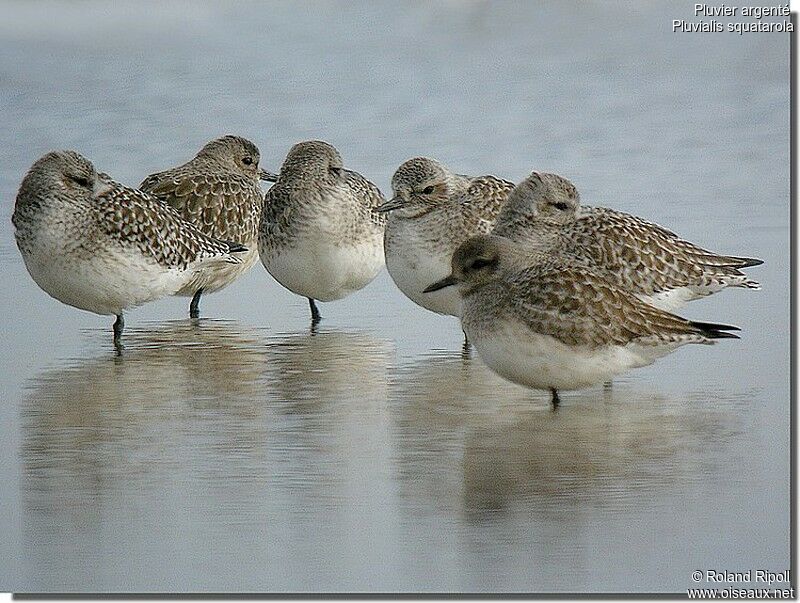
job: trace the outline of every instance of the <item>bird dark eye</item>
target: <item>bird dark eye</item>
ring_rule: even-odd
[[[563,211],[567,209],[568,205],[564,202],[558,202],[553,204],[554,207],[559,210]]]
[[[478,258],[471,263],[470,268],[474,270],[478,270],[494,264],[494,261],[488,259],[482,258]]]
[[[426,187],[422,190],[423,194],[431,194],[434,192],[435,188],[435,187],[431,185]]]
[[[248,166],[253,164],[253,158],[249,156],[245,156],[242,160],[243,163]]]
[[[78,185],[82,187],[88,188],[92,185],[90,181],[87,177],[71,175],[69,178]]]

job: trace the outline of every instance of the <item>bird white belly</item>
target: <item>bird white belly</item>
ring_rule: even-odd
[[[629,369],[650,364],[663,353],[652,353],[640,346],[607,346],[595,349],[581,348],[566,345],[551,336],[533,333],[525,325],[504,325],[490,333],[472,333],[467,323],[465,330],[469,339],[475,346],[482,360],[499,375],[515,383],[537,389],[569,390],[582,388],[606,381]]]
[[[364,287],[374,279],[384,264],[382,235],[351,245],[337,245],[307,238],[298,242],[294,247],[278,251],[261,259],[272,276],[282,285],[296,294],[321,301],[331,301],[343,298]]]
[[[49,295],[68,305],[102,315],[115,315],[126,309],[175,293],[185,282],[186,275],[175,269],[168,269],[137,253],[126,253],[119,251],[103,251],[86,258],[63,255],[56,256],[40,253],[24,256],[25,264],[34,281]]]
[[[459,316],[461,312],[461,300],[456,287],[449,287],[430,293],[422,293],[426,287],[444,278],[450,274],[451,269],[450,256],[425,253],[424,249],[416,247],[412,249],[408,248],[391,250],[387,254],[386,261],[387,269],[391,277],[401,292],[418,305],[428,310],[445,315]]]
[[[175,295],[186,296],[193,296],[201,287],[206,294],[218,291],[232,283],[247,272],[256,262],[258,258],[257,242],[253,241],[247,245],[248,251],[243,253],[237,253],[236,257],[242,261],[238,263],[226,262],[209,262],[198,268],[189,282],[178,291]]]

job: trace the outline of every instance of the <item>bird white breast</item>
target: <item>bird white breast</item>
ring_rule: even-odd
[[[442,238],[435,241],[419,233],[413,221],[390,219],[387,229],[392,229],[387,234],[388,238],[385,252],[387,269],[391,277],[401,292],[416,304],[430,311],[446,315],[459,316],[461,312],[461,299],[455,287],[450,287],[430,293],[422,293],[425,288],[449,275],[451,271],[451,259],[457,245],[448,243],[445,239],[448,232],[443,228]]]
[[[482,360],[499,375],[515,383],[537,389],[550,389],[567,390],[578,389],[604,382],[629,369],[651,364],[655,359],[668,353],[679,346],[674,344],[662,346],[643,346],[631,344],[625,346],[611,345],[594,349],[569,346],[550,336],[532,332],[526,325],[504,321],[491,331],[470,329],[469,321],[463,325],[468,338],[475,346]]]
[[[376,277],[384,263],[383,250],[383,236],[380,234],[365,240],[349,244],[337,244],[308,236],[297,240],[292,247],[275,250],[270,253],[263,253],[261,257],[263,264],[272,276],[282,285],[296,294],[321,301],[331,301],[343,298],[364,287]]]
[[[444,278],[450,274],[450,258],[424,253],[424,250],[406,248],[399,252],[387,254],[386,261],[387,269],[391,277],[401,292],[418,305],[428,310],[442,314],[456,316],[460,315],[461,300],[455,287],[450,287],[430,293],[422,293],[426,287]]]
[[[99,250],[93,255],[86,257],[77,257],[73,255],[55,255],[39,252],[23,255],[26,267],[34,280],[46,293],[65,304],[101,315],[115,315],[126,309],[175,293],[185,282],[187,275],[182,271],[167,268],[138,253],[119,250]]]

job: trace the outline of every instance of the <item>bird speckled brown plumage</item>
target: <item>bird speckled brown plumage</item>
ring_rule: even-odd
[[[242,263],[241,256],[248,251],[246,247],[236,242],[216,239],[207,235],[193,223],[187,221],[173,208],[164,206],[152,197],[141,191],[124,186],[112,180],[105,180],[110,188],[96,197],[98,217],[97,224],[102,225],[103,232],[123,245],[136,245],[142,252],[150,255],[164,266],[183,269],[198,259],[223,255],[231,251],[240,251],[239,257],[229,259],[225,263],[235,265]],[[181,224],[180,230],[174,227],[177,222]]]
[[[460,247],[452,263],[464,273],[476,270],[468,264],[478,257],[491,264],[493,279],[487,280],[470,275],[464,278],[463,297],[468,298],[480,292],[481,298],[476,318],[480,321],[493,316],[492,308],[499,309],[519,319],[537,333],[549,335],[565,344],[592,349],[609,345],[625,345],[635,341],[646,346],[683,341],[709,343],[708,334],[692,322],[643,302],[626,291],[618,288],[587,267],[569,263],[563,258],[542,253],[525,257],[530,265],[518,271],[512,269],[501,275],[509,256],[521,252],[503,239],[489,235],[473,238]]]
[[[441,314],[459,315],[460,302],[454,290],[447,290],[432,294],[423,294],[422,290],[432,282],[448,274],[452,255],[456,248],[470,236],[487,233],[493,228],[495,219],[514,186],[511,182],[489,175],[474,177],[455,174],[437,160],[422,157],[406,160],[396,171],[392,179],[394,197],[378,209],[388,213],[384,247],[388,272],[398,288],[410,299],[422,307]]]
[[[718,338],[737,338],[730,331],[739,329],[727,325],[693,322],[653,307],[586,267],[544,252],[532,254],[506,238],[482,235],[466,240],[452,257],[452,274],[426,289],[432,291],[456,285],[462,298],[461,326],[488,366],[509,380],[531,387],[552,390],[557,403],[557,389],[576,389],[607,380],[626,370],[646,365],[687,343],[707,344]],[[529,263],[525,268],[519,268],[522,259]]]
[[[258,182],[266,173],[259,168],[260,152],[253,143],[241,137],[228,135],[207,143],[192,160],[180,166],[148,176],[140,185],[141,189],[155,196],[178,211],[185,219],[192,222],[205,233],[215,238],[240,242],[249,249],[242,263],[234,267],[213,267],[187,285],[179,294],[196,296],[192,303],[194,316],[197,309],[198,293],[216,291],[230,284],[253,266],[257,258],[257,232],[264,198]]]
[[[383,264],[383,239],[385,219],[375,208],[385,200],[379,189],[360,174],[343,168],[341,156],[333,146],[321,141],[306,141],[294,145],[287,155],[276,183],[267,193],[260,225],[259,252],[262,263],[274,278],[290,291],[308,298],[312,313],[312,324],[316,324],[320,317],[314,300],[329,301],[340,299],[362,288],[374,279]]]
[[[176,211],[143,192],[123,186],[104,174],[98,174],[90,161],[72,150],[47,153],[33,165],[23,180],[18,194],[12,219],[19,248],[29,272],[40,287],[59,301],[94,313],[117,316],[114,331],[117,344],[122,332],[124,310],[175,292],[209,266],[238,264],[246,247],[210,237],[182,218]]]
[[[638,217],[607,208],[582,206],[577,191],[569,181],[557,175],[534,172],[515,188],[497,219],[493,233],[540,250],[546,250],[555,255],[572,257],[595,270],[601,271],[613,282],[661,309],[673,310],[692,300],[714,293],[728,286],[758,289],[760,284],[750,279],[739,269],[760,264],[761,260],[715,254],[677,236],[674,232]]]

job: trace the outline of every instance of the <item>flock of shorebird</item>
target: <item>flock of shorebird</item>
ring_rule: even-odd
[[[720,338],[736,338],[737,326],[690,321],[670,313],[687,302],[730,287],[760,288],[740,270],[760,264],[762,260],[714,254],[649,221],[607,208],[582,206],[574,185],[557,174],[533,172],[517,185],[490,175],[474,177],[455,174],[434,159],[416,157],[401,164],[392,177],[393,197],[387,201],[375,185],[358,173],[344,168],[336,148],[322,141],[299,142],[291,148],[277,175],[259,168],[260,152],[252,142],[235,135],[210,141],[186,164],[146,177],[137,190],[118,183],[74,150],[50,152],[35,162],[21,182],[12,219],[17,243],[28,271],[42,290],[63,303],[102,315],[115,315],[114,344],[120,351],[124,310],[170,295],[191,296],[190,317],[197,318],[201,295],[222,289],[250,269],[259,257],[269,273],[285,288],[309,299],[313,327],[321,320],[316,301],[338,300],[370,284],[384,264],[399,289],[416,304],[434,312],[459,317],[466,337],[491,369],[514,383],[550,391],[556,405],[559,390],[576,389],[607,381],[627,369],[643,366],[687,343],[709,344]],[[274,183],[264,196],[259,184],[262,180]]]

